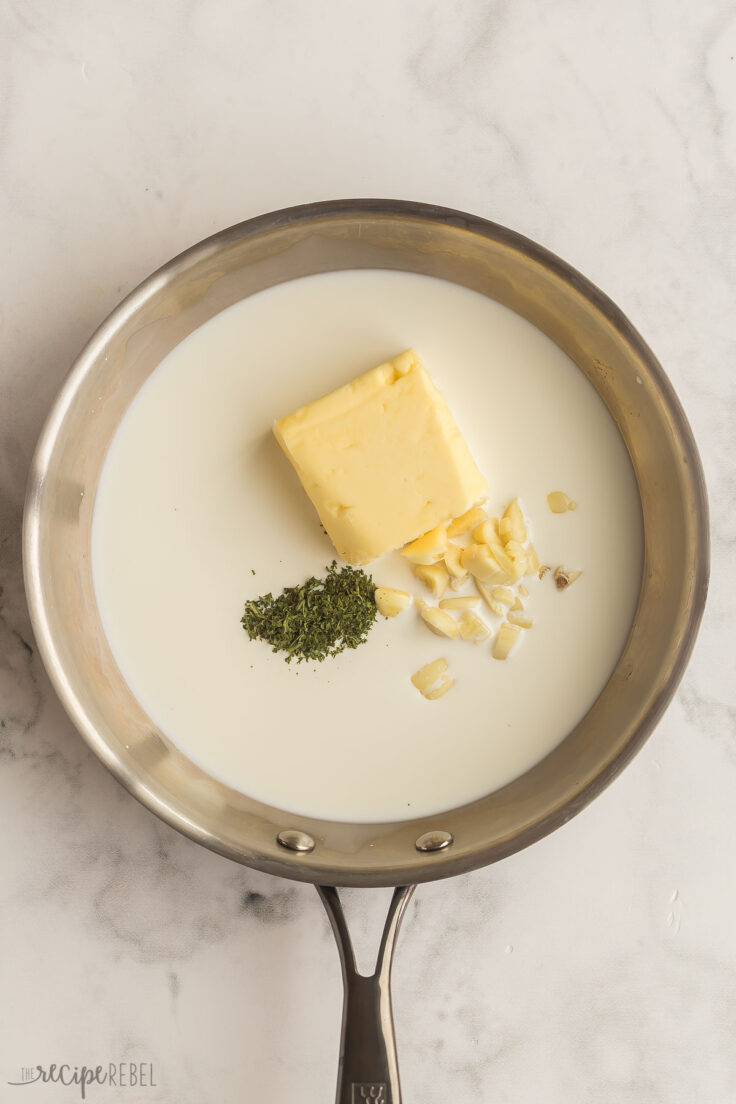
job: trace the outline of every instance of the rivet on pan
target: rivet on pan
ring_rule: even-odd
[[[310,852],[315,848],[315,840],[305,832],[295,829],[287,829],[281,831],[277,836],[277,840],[280,845],[292,851],[304,853]]]
[[[454,841],[452,834],[446,831],[438,830],[432,830],[421,835],[415,842],[415,846],[418,851],[427,852],[433,852],[442,850],[451,845]]]

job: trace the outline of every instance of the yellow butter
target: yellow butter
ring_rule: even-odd
[[[274,423],[274,434],[294,467],[339,555],[352,564],[365,564],[463,513],[487,494],[487,486],[440,392],[434,385],[416,352],[409,350]]]

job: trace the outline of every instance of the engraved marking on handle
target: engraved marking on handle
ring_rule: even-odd
[[[352,1082],[352,1090],[353,1104],[365,1104],[365,1102],[373,1102],[373,1104],[387,1104],[387,1098],[386,1091],[387,1087],[385,1083],[356,1083]]]

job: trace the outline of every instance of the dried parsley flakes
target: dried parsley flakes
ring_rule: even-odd
[[[241,622],[250,639],[260,639],[272,645],[273,652],[286,652],[286,661],[321,660],[338,654],[347,648],[355,648],[366,641],[368,633],[375,621],[377,612],[374,599],[375,587],[371,577],[360,569],[345,565],[339,567],[333,560],[324,579],[313,577],[300,586],[286,588],[275,599],[271,593],[247,602]]]

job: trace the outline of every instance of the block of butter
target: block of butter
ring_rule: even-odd
[[[273,432],[298,475],[339,555],[352,564],[365,564],[410,541],[439,524],[457,516],[487,495],[487,486],[440,392],[434,385],[416,352],[409,350],[274,423]]]

